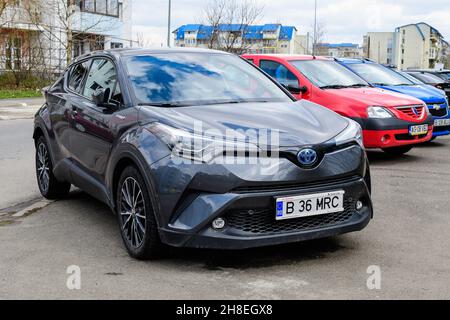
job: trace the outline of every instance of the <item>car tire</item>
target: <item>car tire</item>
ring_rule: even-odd
[[[119,226],[121,235],[129,255],[134,258],[140,260],[150,260],[160,258],[163,247],[160,238],[154,211],[149,191],[141,174],[134,166],[128,166],[122,173],[117,186],[116,201],[116,209],[119,222]]]
[[[36,172],[37,181],[39,189],[43,197],[51,200],[55,200],[65,198],[68,194],[70,190],[71,184],[67,182],[60,181],[54,176],[53,171],[53,164],[51,158],[50,153],[47,142],[42,135],[36,142],[36,152],[35,156]]]
[[[400,147],[396,147],[383,149],[383,151],[387,154],[395,156],[398,156],[403,155],[407,153],[412,150],[413,146],[402,146]]]

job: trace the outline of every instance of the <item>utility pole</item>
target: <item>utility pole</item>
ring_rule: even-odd
[[[317,54],[316,53],[317,35],[317,0],[315,0],[314,24],[314,32],[313,51],[313,55]]]
[[[168,26],[167,43],[167,47],[170,47],[171,30],[171,0],[168,0]]]

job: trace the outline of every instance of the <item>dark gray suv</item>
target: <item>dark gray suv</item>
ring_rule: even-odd
[[[157,50],[127,49],[93,53],[79,58],[54,85],[45,90],[46,103],[35,116],[36,169],[38,185],[43,196],[52,199],[65,197],[72,184],[109,205],[117,215],[121,234],[129,254],[138,259],[156,258],[167,245],[181,247],[236,249],[272,245],[331,236],[363,229],[369,222],[373,214],[370,192],[370,176],[359,125],[325,108],[306,101],[295,102],[291,95],[258,68],[238,57],[227,53],[195,49],[163,49]]]

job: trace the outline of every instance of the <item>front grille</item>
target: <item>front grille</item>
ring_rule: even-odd
[[[322,181],[313,182],[305,183],[300,183],[274,184],[262,185],[260,184],[253,186],[238,187],[233,189],[232,192],[237,193],[250,193],[271,192],[296,189],[303,188],[311,188],[319,186],[338,184],[341,184],[356,181],[360,179],[360,176],[353,175],[353,176],[335,179],[327,179],[325,183]]]
[[[424,110],[424,106],[423,106],[417,105],[419,106],[401,107],[397,107],[396,109],[400,111],[410,117],[415,119],[419,119],[423,114]]]
[[[448,126],[446,127],[434,127],[434,131],[435,133],[444,132],[450,131],[450,127]]]
[[[358,214],[355,210],[355,200],[350,200],[346,199],[344,203],[345,210],[342,212],[310,217],[299,218],[288,220],[277,221],[275,217],[275,209],[254,210],[250,214],[248,210],[238,210],[230,212],[226,217],[228,227],[230,227],[246,233],[263,235],[304,231],[334,226],[344,223],[352,219],[354,215]]]
[[[441,109],[437,110],[434,107],[434,105],[430,105],[429,108],[431,115],[435,117],[444,117],[448,114],[448,110],[446,106],[441,106]]]
[[[395,135],[396,140],[401,141],[410,141],[422,139],[426,137],[427,135],[427,134],[415,136],[412,136],[408,134],[399,134]]]

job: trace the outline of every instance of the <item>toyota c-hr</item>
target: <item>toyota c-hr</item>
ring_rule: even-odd
[[[35,116],[36,171],[38,185],[43,196],[52,199],[65,197],[73,184],[107,204],[117,215],[120,233],[130,256],[140,259],[156,258],[167,245],[179,247],[237,249],[286,243],[331,236],[363,229],[370,221],[373,213],[370,192],[370,173],[362,143],[362,132],[358,124],[314,103],[303,101],[298,102],[281,86],[242,58],[221,52],[193,49],[162,49],[156,50],[127,49],[94,53],[78,58],[54,85],[45,90],[46,103]]]

